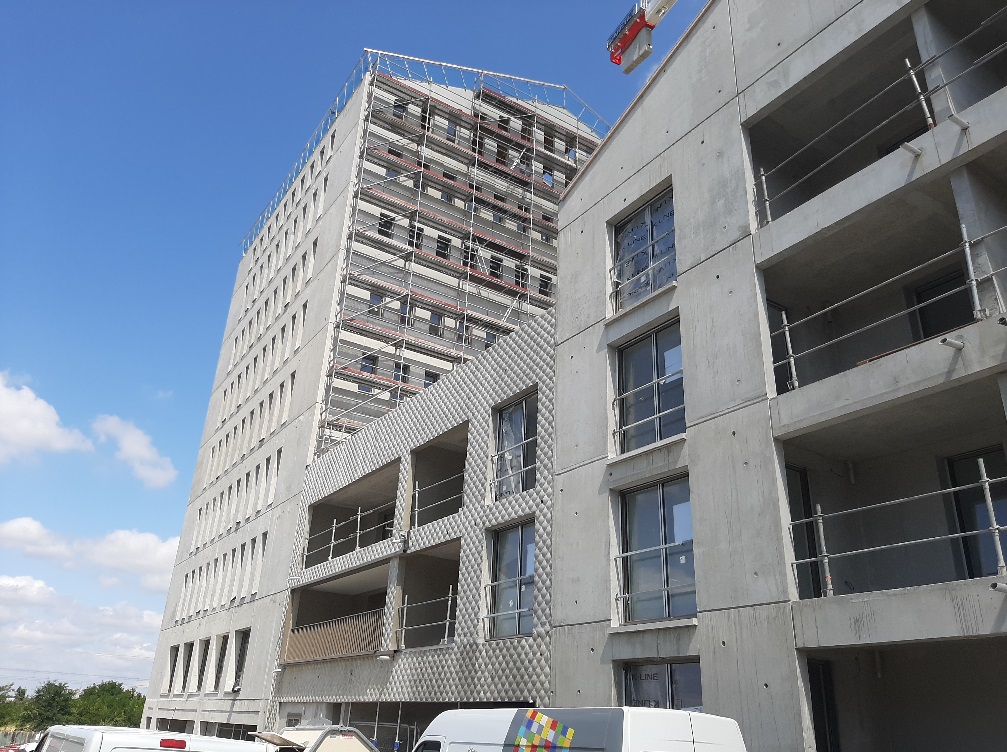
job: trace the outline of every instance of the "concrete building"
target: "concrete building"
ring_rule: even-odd
[[[1007,515],[1005,399],[1007,395],[1007,334],[1003,292],[1007,228],[1007,9],[986,0],[710,1],[564,195],[560,215],[562,255],[556,316],[555,500],[552,513],[551,688],[555,705],[633,704],[696,707],[737,719],[751,750],[931,750],[1000,748],[1007,728],[1002,677],[1007,665],[1005,592],[990,589],[1005,578],[1001,539]]]
[[[551,312],[534,320],[487,352],[381,420],[375,421],[312,464],[307,472],[298,529],[304,547],[295,547],[290,582],[292,604],[275,697],[279,724],[349,722],[375,739],[382,750],[409,749],[436,713],[455,707],[548,704],[550,700],[550,628],[553,407],[553,317]]]
[[[555,295],[557,212],[559,195],[604,134],[605,124],[565,87],[367,50],[272,200],[245,237],[152,674],[143,722],[148,727],[237,737],[276,720],[266,715],[281,672],[275,671],[288,633],[290,552],[301,550],[301,493],[306,465],[345,439],[551,306]],[[371,525],[377,510],[360,510],[355,520],[380,538],[385,528]],[[293,616],[304,619],[306,595]]]

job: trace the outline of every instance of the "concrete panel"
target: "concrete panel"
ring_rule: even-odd
[[[556,414],[561,417],[564,428],[556,437],[556,471],[562,472],[581,463],[607,456],[611,447],[612,413],[611,404],[614,394],[607,347],[604,341],[604,327],[599,324],[564,341],[556,349],[557,378],[556,385]]]
[[[610,246],[610,231],[607,217],[592,212],[572,220],[569,225],[565,209],[560,209],[561,230],[558,237],[559,261],[557,276],[559,293],[555,306],[557,321],[556,342],[560,344],[603,319],[608,312],[609,270],[613,258]]]
[[[791,598],[793,586],[788,567],[790,544],[784,525],[786,499],[782,476],[782,464],[772,437],[768,416],[768,402],[762,401],[688,428],[690,480],[695,548],[697,595],[700,612],[784,600]]]
[[[918,5],[920,0],[833,0],[829,2],[810,0],[797,4],[782,0],[762,4],[756,0],[737,0],[731,4],[741,93],[742,120],[746,123],[759,117],[779,99],[793,94],[813,84],[818,77],[850,55],[858,48],[908,15],[910,6]],[[756,22],[766,29],[788,19],[795,5],[799,5],[797,24],[813,35],[793,40],[778,38],[779,45],[770,44],[762,37],[745,35],[743,24]],[[754,63],[757,58],[762,60],[762,70]],[[770,36],[781,36],[769,31]],[[745,71],[751,65],[751,73]]]
[[[553,549],[552,622],[554,626],[604,620],[607,625],[613,619],[615,594],[612,588],[614,573],[613,558],[618,552],[614,531],[611,504],[606,484],[604,461],[598,461],[557,475],[553,513]]]
[[[682,275],[680,282],[683,314],[681,323],[683,364],[685,379],[687,419],[691,425],[731,408],[745,404],[769,394],[767,382],[769,335],[757,272],[753,265],[753,247],[751,238],[746,238]]]
[[[675,143],[731,100],[737,94],[728,5],[722,0],[710,9],[688,36],[681,41],[661,64],[658,71],[621,119],[575,183],[565,202],[571,203],[572,196],[585,207],[592,206],[599,201],[626,177],[638,171],[655,156]]]
[[[676,169],[672,177],[675,185],[676,241],[680,274],[751,233],[756,225],[754,210],[753,176],[746,140],[740,124],[736,100],[732,101],[700,124],[672,148],[672,159]]]
[[[927,340],[853,369],[778,396],[771,401],[774,436],[783,439],[793,437],[814,429],[819,429],[872,409],[892,405],[992,373],[1007,369],[1007,341],[1003,327],[987,319],[946,335],[967,344],[961,352],[942,345],[936,339]]]
[[[650,659],[661,659],[698,656],[699,646],[696,619],[682,619],[678,626],[662,626],[661,623],[636,625],[610,629],[609,644],[609,651],[613,661],[638,661]]]
[[[699,632],[704,708],[704,712],[731,717],[738,721],[748,749],[754,752],[785,750],[794,752],[815,748],[804,690],[805,681],[794,645],[789,604],[775,604],[744,609],[734,609],[699,614]]]
[[[556,707],[603,707],[617,705],[618,693],[615,684],[616,670],[606,647],[608,622],[600,624],[581,624],[553,629],[551,640],[552,666],[552,701]]]
[[[609,460],[607,467],[608,486],[614,490],[622,490],[667,478],[688,471],[688,443],[681,437],[668,441],[664,441]]]
[[[989,586],[997,578],[985,578],[871,593],[856,594],[800,601],[793,603],[794,627],[798,648],[812,648],[883,644],[893,642],[969,637],[1007,633],[1007,599],[1004,594],[992,591]]]

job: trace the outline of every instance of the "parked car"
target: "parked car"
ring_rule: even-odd
[[[140,750],[184,750],[188,752],[266,752],[269,748],[258,742],[233,740],[190,734],[144,730],[132,728],[60,725],[51,727],[39,741],[36,752],[136,752]]]

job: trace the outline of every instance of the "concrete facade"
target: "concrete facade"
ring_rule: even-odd
[[[750,750],[836,750],[990,748],[1005,729],[999,714],[978,715],[1005,692],[984,666],[966,679],[980,653],[991,667],[1007,665],[1003,594],[990,590],[999,573],[976,457],[985,459],[992,505],[1002,526],[1005,422],[1002,384],[1007,363],[1002,286],[1007,132],[1007,71],[1001,61],[973,65],[1007,38],[1002,5],[982,2],[711,0],[569,188],[560,211],[562,263],[556,325],[556,495],[553,513],[553,692],[556,705],[644,703],[695,704],[693,688],[676,697],[676,670],[699,663],[702,708],[738,720]],[[687,478],[691,528],[639,545],[640,525],[670,526],[670,499],[648,519],[639,499]],[[676,383],[684,383],[683,427],[629,442],[652,415],[677,417]],[[673,196],[673,230],[639,264],[621,255],[668,230],[667,196]],[[640,387],[638,353],[649,337],[655,342],[656,372]],[[912,63],[933,127],[915,95],[906,60]],[[661,350],[660,337],[680,336],[680,350]],[[695,596],[682,584],[693,566]],[[648,609],[664,598],[664,618]]]
[[[423,389],[552,305],[555,292],[556,207],[561,190],[596,146],[603,123],[566,88],[421,60],[429,81],[408,72],[411,59],[367,50],[285,181],[244,240],[229,312],[144,711],[145,727],[244,738],[248,731],[275,724],[281,660],[293,617],[326,612],[326,598],[291,599],[290,580],[303,565],[304,540],[302,494],[305,470],[315,456]],[[521,700],[541,696],[540,679],[515,685]],[[440,571],[437,555],[426,562],[431,578]],[[324,524],[337,524],[336,507]],[[420,598],[422,578],[411,590]]]

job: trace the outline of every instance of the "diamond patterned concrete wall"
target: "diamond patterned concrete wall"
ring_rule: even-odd
[[[464,505],[460,512],[418,527],[403,541],[391,539],[303,571],[300,549],[293,551],[290,573],[291,588],[319,582],[371,563],[391,560],[390,583],[397,577],[396,557],[404,546],[416,553],[450,540],[461,539],[456,632],[454,645],[398,651],[391,662],[370,657],[291,664],[285,668],[273,702],[460,701],[525,701],[548,704],[550,668],[549,634],[550,622],[554,384],[554,315],[550,312],[533,320],[475,360],[449,374],[436,385],[365,428],[311,465],[307,471],[298,527],[302,544],[308,529],[308,505],[397,459],[401,460],[395,523],[399,531],[410,491],[410,452],[463,423],[469,423],[468,451],[465,463]],[[488,532],[507,523],[535,519],[534,632],[531,636],[486,641],[483,625],[488,546]],[[538,393],[537,482],[535,488],[494,501],[490,487],[494,408],[536,388]],[[391,649],[394,607],[390,598],[385,612],[385,647]]]

